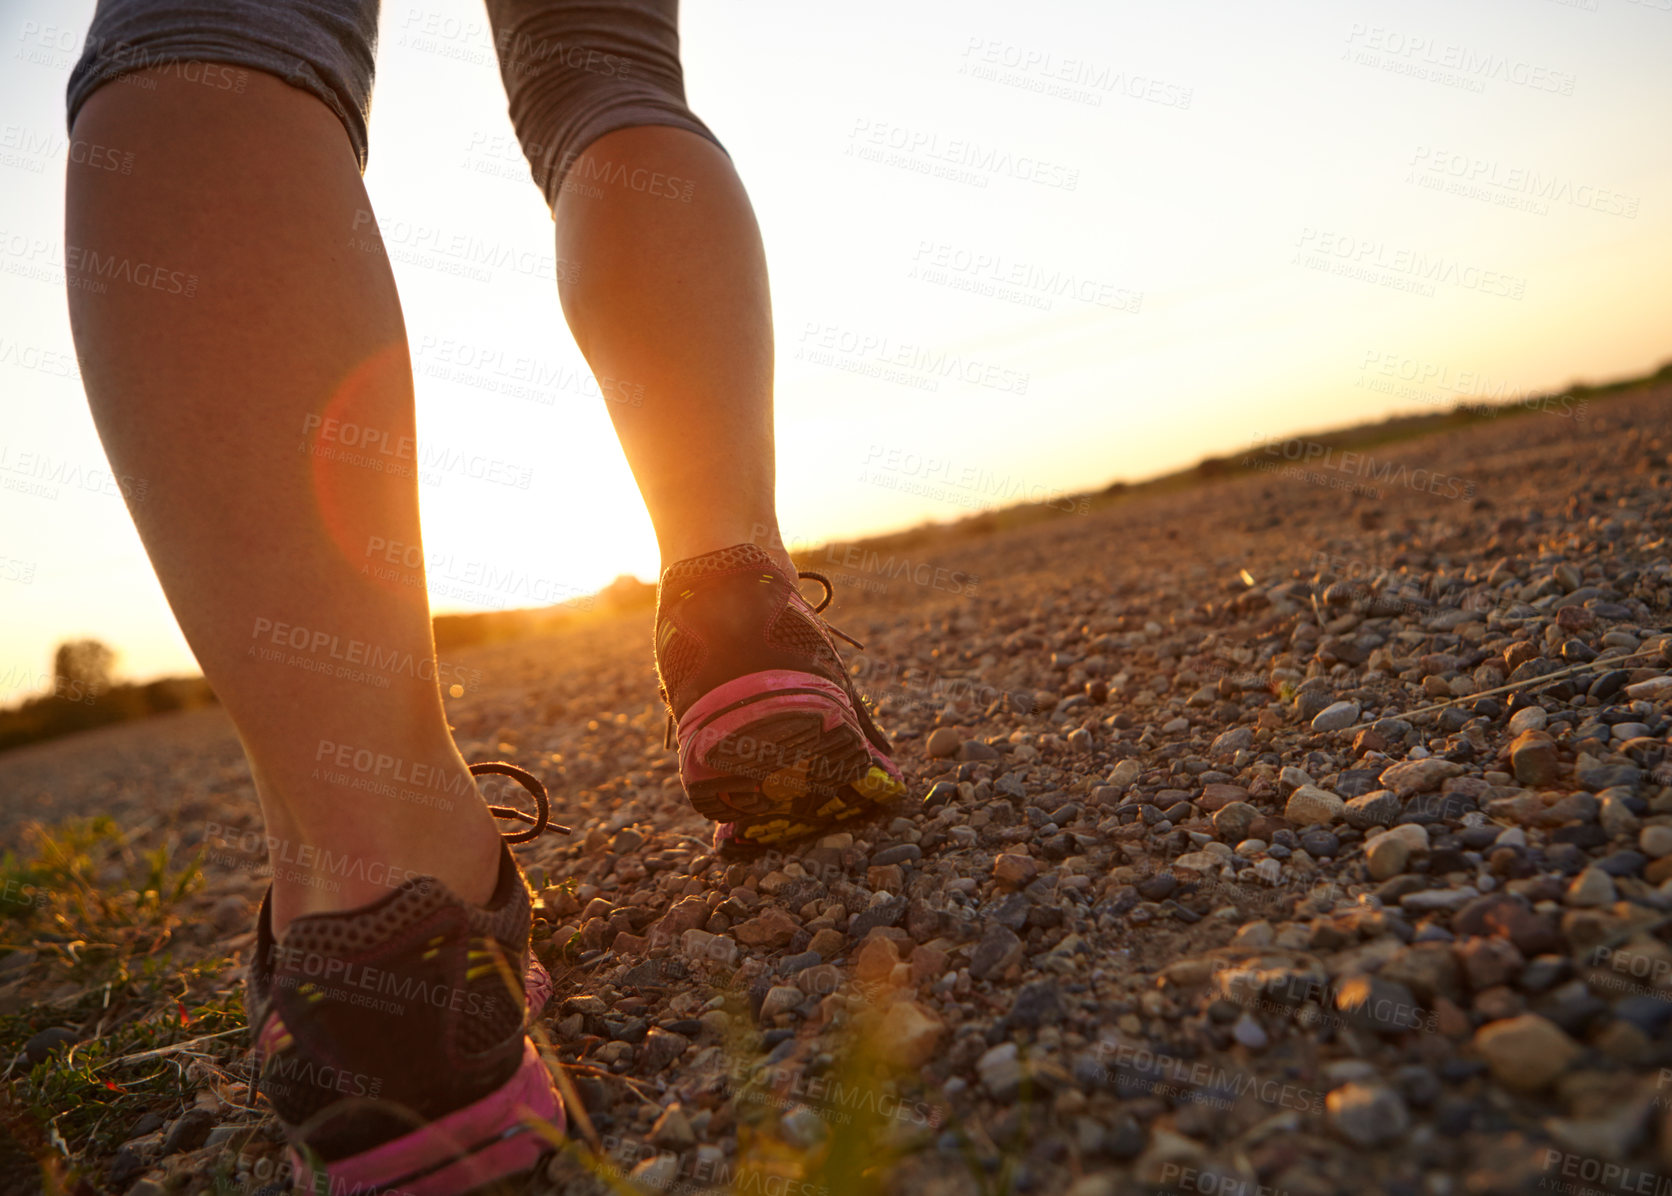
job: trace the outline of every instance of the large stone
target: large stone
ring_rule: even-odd
[[[1345,808],[1345,804],[1340,797],[1314,785],[1303,785],[1291,795],[1285,809],[1285,819],[1298,826],[1328,825],[1340,819]]]
[[[851,918],[847,930],[850,937],[861,941],[876,927],[895,927],[904,915],[908,904],[908,899],[903,895],[875,901]]]
[[[69,1046],[77,1042],[80,1036],[75,1029],[60,1026],[44,1029],[31,1036],[24,1045],[24,1052],[27,1063],[32,1067],[46,1060],[56,1049]]]
[[[973,977],[983,980],[1001,976],[1012,966],[1021,960],[1023,953],[1021,940],[1013,930],[1001,924],[993,924],[988,927],[983,937],[971,954],[970,972]]]
[[[1209,746],[1209,754],[1216,758],[1227,758],[1233,756],[1238,751],[1250,747],[1253,741],[1253,731],[1251,727],[1242,726],[1232,728],[1218,735]]]
[[[1247,790],[1241,786],[1222,782],[1205,784],[1202,796],[1194,803],[1204,811],[1214,813],[1233,803],[1246,801],[1249,795]]]
[[[668,940],[677,940],[686,930],[704,927],[713,910],[702,897],[693,895],[682,899],[674,905],[658,924],[662,933],[653,937],[653,941],[660,941],[664,934]]]
[[[1629,699],[1654,701],[1672,696],[1672,675],[1663,675],[1625,686],[1625,694]]]
[[[1564,951],[1565,945],[1559,931],[1551,920],[1536,912],[1523,900],[1509,893],[1497,892],[1477,899],[1459,911],[1452,921],[1452,931],[1459,936],[1495,935],[1508,939],[1527,957]]]
[[[1380,978],[1406,986],[1419,1001],[1432,1004],[1437,998],[1454,998],[1460,994],[1459,969],[1450,945],[1442,942],[1423,942],[1409,945],[1398,950],[1379,972]]]
[[[787,945],[799,928],[795,920],[781,910],[769,909],[754,917],[739,923],[733,932],[738,941],[748,946],[777,948]]]
[[[1018,990],[1007,1019],[1013,1025],[1018,1025],[1033,1029],[1060,1021],[1065,1014],[1059,983],[1055,980],[1041,980],[1026,983]]]
[[[1371,878],[1377,881],[1386,880],[1404,871],[1409,861],[1411,853],[1410,847],[1403,837],[1386,833],[1369,842],[1365,850],[1366,858]]]
[[[1517,711],[1508,721],[1508,731],[1513,736],[1519,736],[1527,732],[1542,730],[1546,725],[1548,718],[1547,712],[1543,708],[1536,706],[1530,706]]]
[[[1395,1141],[1407,1132],[1411,1120],[1404,1100],[1391,1088],[1378,1083],[1351,1082],[1329,1092],[1326,1098],[1326,1107],[1331,1127],[1346,1140],[1360,1147],[1371,1147]]]
[[[1628,838],[1638,833],[1641,823],[1619,792],[1607,792],[1599,794],[1598,822],[1606,833],[1615,838]]]
[[[680,1034],[665,1030],[660,1027],[652,1027],[639,1049],[641,1067],[647,1072],[653,1074],[664,1069],[682,1054],[689,1045],[689,1040]]]
[[[1415,823],[1404,823],[1382,832],[1377,839],[1392,838],[1403,841],[1412,854],[1420,854],[1429,851],[1429,833],[1426,825]]]
[[[1286,795],[1301,786],[1315,784],[1314,780],[1305,770],[1293,765],[1286,765],[1281,770],[1278,781],[1279,791]]]
[[[665,1109],[652,1126],[651,1141],[654,1145],[678,1152],[695,1145],[696,1138],[688,1118],[680,1104],[674,1102]]]
[[[1516,779],[1520,784],[1539,787],[1548,786],[1555,783],[1559,775],[1559,762],[1556,744],[1549,736],[1540,731],[1527,731],[1517,738],[1510,746],[1510,761]]]
[[[874,985],[885,981],[892,975],[894,967],[900,962],[899,950],[894,941],[881,935],[876,935],[865,940],[854,958],[855,977],[860,983]]]
[[[1402,811],[1401,803],[1394,793],[1387,789],[1379,789],[1348,800],[1344,810],[1344,818],[1348,825],[1360,830],[1366,830],[1374,826],[1391,826]]]
[[[1446,780],[1463,774],[1464,770],[1461,765],[1438,757],[1430,757],[1425,759],[1404,761],[1389,767],[1381,774],[1380,783],[1400,797],[1405,798],[1434,789]]]
[[[1564,895],[1566,905],[1577,908],[1596,908],[1612,905],[1617,897],[1613,878],[1599,867],[1586,867],[1570,884]]]
[[[1123,790],[1136,782],[1142,774],[1142,766],[1136,759],[1127,759],[1116,764],[1108,776],[1108,783],[1115,788]]]
[[[1359,718],[1360,708],[1357,702],[1346,700],[1335,702],[1326,707],[1313,718],[1310,725],[1313,732],[1330,732],[1344,729],[1354,724]]]
[[[1618,786],[1632,787],[1636,785],[1641,776],[1641,769],[1627,760],[1620,759],[1612,760],[1601,759],[1588,753],[1582,753],[1578,758],[1574,767],[1575,778],[1584,789],[1595,792]]]
[[[1222,841],[1233,845],[1247,838],[1249,830],[1260,814],[1257,808],[1243,801],[1235,801],[1222,807],[1213,814],[1212,820],[1216,835]]]
[[[942,726],[931,732],[926,743],[926,754],[932,758],[944,758],[956,755],[964,740],[955,728]]]
[[[1564,1073],[1582,1053],[1582,1048],[1556,1025],[1542,1016],[1530,1013],[1489,1023],[1478,1030],[1473,1041],[1475,1049],[1487,1063],[1495,1079],[1504,1086],[1519,1092],[1535,1092],[1546,1088]]]
[[[1643,827],[1638,836],[1639,847],[1645,854],[1654,859],[1658,859],[1672,854],[1672,826],[1658,824]]]
[[[1479,892],[1472,884],[1452,889],[1430,889],[1409,893],[1399,898],[1401,908],[1408,913],[1419,914],[1457,910],[1480,896]]]
[[[169,1130],[161,1145],[159,1153],[164,1156],[194,1150],[203,1145],[215,1123],[215,1115],[200,1107],[193,1107],[182,1114]]]
[[[1007,1103],[1018,1094],[1023,1075],[1018,1045],[1014,1042],[1005,1042],[989,1049],[976,1061],[976,1071],[983,1085],[994,1098]]]
[[[737,943],[722,935],[716,935],[700,929],[692,929],[684,932],[680,939],[681,951],[686,957],[697,960],[710,960],[727,967],[735,964],[738,953]]]
[[[1022,888],[1033,881],[1038,875],[1038,863],[1029,856],[1007,853],[996,856],[993,867],[993,877],[998,884],[1007,888],[1017,889]]]
[[[914,1001],[898,1001],[890,1007],[883,1017],[876,1033],[876,1044],[882,1057],[911,1069],[920,1067],[933,1058],[946,1027],[940,1018]]]

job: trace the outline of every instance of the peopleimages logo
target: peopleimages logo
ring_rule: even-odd
[[[246,655],[270,661],[283,659],[285,649],[317,659],[322,666],[338,660],[345,666],[363,666],[379,673],[396,673],[422,680],[469,682],[474,685],[480,678],[480,671],[438,662],[432,657],[421,657],[408,650],[384,647],[352,637],[345,638],[333,632],[307,628],[261,616],[254,619],[251,640],[266,639],[273,647],[258,649],[253,643],[246,651]]]
[[[1049,310],[1053,299],[1062,297],[1130,314],[1140,313],[1144,293],[1059,268],[1048,268],[1032,262],[1009,259],[998,253],[974,250],[948,243],[920,240],[908,276],[987,296],[1019,302]]]
[[[999,176],[1063,190],[1077,190],[1080,170],[964,138],[943,137],[938,131],[911,128],[886,121],[858,117],[849,135],[851,141],[845,155],[888,165],[903,166],[918,173],[937,175],[943,167],[946,177],[985,186],[989,177]]]
[[[0,365],[9,366],[44,374],[54,377],[80,379],[78,360],[73,352],[54,351],[29,343],[0,335]]]
[[[735,1093],[741,1093],[761,1089],[784,1101],[820,1105],[827,1111],[841,1112],[849,1117],[861,1110],[870,1117],[899,1121],[922,1127],[938,1127],[945,1116],[945,1110],[923,1101],[911,1101],[873,1085],[844,1083],[838,1078],[827,1075],[810,1075],[803,1064],[768,1066],[757,1072],[750,1061],[736,1058],[730,1067],[728,1077]]]
[[[1363,61],[1363,65],[1383,65],[1378,56],[1387,55],[1386,69],[1422,77],[1421,67],[1455,73],[1455,78],[1476,85],[1469,89],[1479,91],[1485,82],[1491,80],[1567,96],[1573,95],[1575,76],[1571,73],[1489,51],[1482,51],[1457,43],[1373,25],[1354,23],[1346,39],[1350,45],[1361,47],[1376,57]]]
[[[1436,404],[1453,404],[1460,410],[1490,414],[1518,409],[1542,412],[1584,420],[1590,400],[1568,394],[1547,394],[1491,376],[1480,370],[1457,369],[1448,364],[1425,361],[1404,353],[1366,350],[1355,386],[1380,394]]]
[[[1640,1196],[1672,1196],[1672,1177],[1613,1162],[1546,1147],[1543,1168],[1545,1174],[1539,1184],[1540,1189],[1572,1193],[1576,1196],[1602,1191]],[[1552,1172],[1559,1174],[1564,1182],[1552,1182]],[[1590,1183],[1600,1185],[1600,1189],[1589,1187]]]
[[[1072,513],[1086,514],[1089,510],[1089,499],[1082,495],[1074,495],[1032,480],[997,473],[973,463],[955,461],[951,458],[871,443],[862,465],[875,473],[893,475],[980,496],[983,502],[1029,502]]]
[[[1269,1106],[1301,1112],[1324,1110],[1324,1096],[1308,1088],[1259,1077],[1243,1069],[1229,1069],[1199,1060],[1194,1061],[1156,1051],[1147,1046],[1121,1041],[1101,1040],[1093,1050],[1092,1059],[1107,1078],[1122,1077],[1151,1091],[1161,1090],[1195,1103],[1230,1106],[1228,1098],[1249,1094]]]
[[[1467,198],[1485,199],[1503,206],[1518,207],[1540,215],[1547,214],[1549,204],[1563,204],[1629,219],[1637,217],[1641,197],[1588,182],[1580,182],[1546,171],[1436,147],[1420,145],[1412,152],[1406,181]]]
[[[1423,490],[1445,498],[1472,498],[1476,492],[1474,481],[1422,468],[1410,469],[1404,463],[1377,459],[1366,453],[1342,450],[1314,441],[1296,438],[1273,442],[1257,436],[1252,441],[1253,451],[1269,457],[1321,468],[1387,485],[1403,486],[1416,490]]]
[[[977,79],[1018,87],[1050,96],[1101,107],[1102,94],[1116,94],[1179,109],[1189,109],[1193,96],[1193,88],[1142,74],[1135,74],[1101,63],[977,35],[968,37],[958,74]]]
[[[921,389],[938,390],[939,379],[956,379],[971,385],[1019,396],[1026,396],[1031,375],[965,355],[913,342],[895,340],[893,336],[809,320],[800,335],[796,358],[905,382]]]
[[[1525,298],[1527,280],[1523,277],[1483,268],[1446,255],[1390,245],[1380,239],[1306,226],[1297,237],[1294,263],[1368,281],[1384,283],[1432,297],[1437,284],[1513,300]]]

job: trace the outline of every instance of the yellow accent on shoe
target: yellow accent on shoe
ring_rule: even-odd
[[[879,801],[903,795],[907,789],[904,783],[896,779],[879,766],[873,765],[865,776],[854,782],[852,787],[864,797],[872,801]]]

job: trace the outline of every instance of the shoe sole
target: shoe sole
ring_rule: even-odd
[[[764,846],[806,836],[869,813],[907,792],[897,766],[864,735],[844,689],[821,676],[790,670],[771,670],[740,676],[705,695],[678,721],[680,774],[688,798],[697,812],[717,821],[737,824],[731,839],[741,845]]]
[[[410,1133],[365,1152],[327,1163],[310,1165],[298,1151],[289,1151],[295,1192],[401,1196],[450,1196],[530,1171],[554,1146],[528,1123],[530,1118],[537,1118],[561,1134],[566,1130],[566,1111],[550,1072],[531,1041],[525,1036],[522,1061],[509,1080],[495,1091]],[[542,966],[531,958],[524,985],[531,1019],[540,1012],[552,992],[552,982]]]

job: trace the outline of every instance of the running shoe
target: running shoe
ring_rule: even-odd
[[[532,909],[530,889],[508,847],[502,847],[497,888],[483,907],[465,902],[435,877],[412,877],[378,902],[352,911],[297,917],[280,939],[273,937],[269,891],[258,914],[257,943],[244,994],[255,1032],[252,1087],[269,1098],[289,1143],[290,1180],[296,1191],[359,1195],[451,1196],[530,1169],[553,1145],[534,1125],[564,1131],[566,1112],[550,1071],[526,1032],[551,995],[552,980],[529,949]],[[473,774],[495,773],[516,779],[536,796],[537,817],[507,807],[489,806],[496,815],[533,824],[505,840],[523,843],[551,829],[543,785],[520,768],[497,762],[470,766]]]
[[[669,710],[669,743],[677,740],[680,775],[687,798],[698,812],[718,823],[715,846],[727,850],[761,848],[823,832],[845,821],[874,812],[907,791],[888,741],[877,727],[847,673],[834,639],[860,645],[819,618],[833,597],[829,579],[814,572],[786,573],[762,548],[741,544],[670,565],[660,579],[655,640],[661,695]],[[799,577],[822,584],[824,598],[814,607],[799,593]]]

